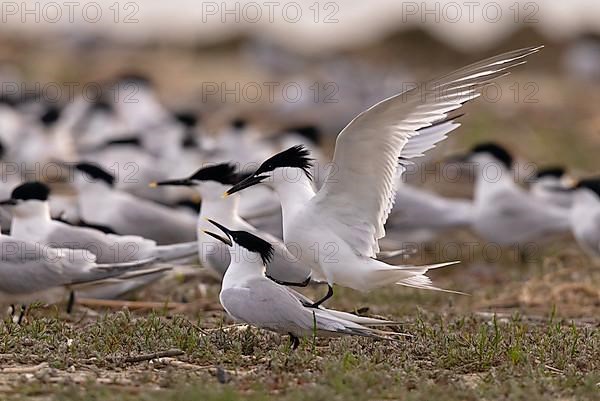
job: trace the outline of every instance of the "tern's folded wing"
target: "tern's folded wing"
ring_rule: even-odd
[[[258,327],[266,328],[284,333],[289,331],[310,330],[313,325],[312,314],[293,296],[284,288],[264,278],[259,278],[249,282],[245,288],[236,287],[222,291],[220,297],[222,305],[229,314],[236,319]]]

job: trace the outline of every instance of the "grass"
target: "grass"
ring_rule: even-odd
[[[105,315],[97,319],[82,318],[80,322],[67,322],[55,311],[33,310],[26,324],[20,326],[7,319],[0,325],[0,351],[3,366],[42,366],[39,370],[23,374],[0,373],[0,387],[6,397],[72,400],[191,400],[282,399],[286,400],[315,399],[404,399],[409,400],[432,399],[524,399],[533,400],[555,398],[596,399],[600,390],[600,330],[598,326],[558,317],[553,312],[542,319],[531,319],[518,313],[503,317],[470,313],[462,315],[431,313],[416,310],[412,317],[403,321],[400,329],[415,337],[395,342],[374,341],[358,338],[304,340],[296,353],[290,350],[287,338],[263,331],[219,324],[209,329],[200,329],[201,321],[194,321],[185,316],[153,313],[138,315],[125,311]],[[184,352],[182,356],[128,364],[124,358],[174,348]]]
[[[360,338],[323,339],[305,338],[297,351],[291,351],[288,337],[232,324],[220,309],[204,307],[216,303],[219,285],[215,282],[206,284],[205,296],[194,293],[205,278],[171,281],[155,284],[139,297],[156,301],[202,298],[179,312],[165,308],[149,312],[91,310],[80,306],[72,316],[64,314],[62,306],[33,308],[22,326],[7,318],[0,322],[0,399],[77,400],[235,400],[239,399],[328,400],[460,400],[503,399],[508,400],[597,399],[600,388],[600,322],[598,318],[600,271],[571,243],[564,241],[558,249],[551,246],[535,257],[517,264],[511,256],[486,266],[478,256],[460,266],[435,273],[434,280],[444,287],[468,290],[472,297],[389,287],[367,294],[337,287],[331,307],[352,311],[368,305],[368,315],[389,317],[401,323],[392,328],[415,336],[394,342],[376,341]],[[179,355],[151,357],[155,353],[179,349]],[[437,258],[435,253],[419,255],[421,263]],[[147,356],[146,360],[134,362],[127,358]],[[321,292],[321,288],[309,289],[310,296]]]

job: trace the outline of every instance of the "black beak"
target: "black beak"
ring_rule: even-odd
[[[235,185],[225,192],[224,197],[226,197],[235,193],[242,190],[258,184],[268,178],[268,175],[252,175],[241,181]]]
[[[157,182],[152,182],[148,185],[152,188],[154,188],[160,186],[191,186],[195,185],[194,181],[191,180],[186,178],[187,179],[179,179],[169,180]]]
[[[233,244],[231,240],[229,238],[223,237],[217,234],[213,233],[209,231],[204,230],[204,233],[215,238],[220,241],[231,247]]]
[[[19,203],[16,200],[12,199],[8,199],[6,200],[0,201],[0,206],[15,206]]]
[[[218,223],[213,220],[209,219],[207,219],[209,222],[221,230],[228,237],[223,237],[219,235],[206,230],[204,231],[206,234],[211,236],[228,245],[228,246],[232,246],[233,245],[230,234],[230,230]]]

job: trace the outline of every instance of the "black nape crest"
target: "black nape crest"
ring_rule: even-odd
[[[495,143],[490,142],[488,143],[483,143],[476,146],[472,149],[471,153],[475,154],[478,153],[488,153],[504,164],[509,169],[512,167],[513,159],[509,152],[503,147]]]
[[[117,77],[116,81],[121,84],[128,85],[133,85],[141,87],[151,87],[152,83],[150,79],[146,76],[135,72],[125,73]]]
[[[183,125],[187,128],[191,128],[195,127],[198,123],[198,116],[192,112],[188,112],[182,111],[183,112],[178,112],[173,115],[174,119]]]
[[[238,117],[231,121],[231,126],[237,130],[242,130],[246,128],[248,124],[247,120],[244,119],[240,117]]]
[[[37,200],[44,201],[48,200],[50,190],[48,186],[40,182],[29,182],[21,185],[15,188],[11,194],[11,198],[15,200]]]
[[[56,123],[59,119],[61,114],[61,110],[58,107],[54,106],[49,106],[45,112],[41,115],[40,120],[44,126],[49,127]]]
[[[590,190],[594,192],[599,196],[600,196],[600,177],[592,177],[594,178],[589,178],[581,180],[580,180],[576,186],[576,188],[585,188]]]
[[[304,171],[308,178],[312,180],[312,175],[309,169],[312,167],[314,159],[310,158],[310,152],[302,145],[296,145],[271,157],[264,162],[254,174],[257,175],[275,170],[277,168],[289,167],[294,168],[299,168]]]
[[[230,233],[233,239],[237,244],[251,252],[260,254],[262,260],[265,265],[269,263],[273,256],[274,249],[272,245],[268,242],[250,233],[243,231],[232,231]]]
[[[565,175],[566,171],[567,170],[563,167],[559,166],[551,166],[553,167],[548,167],[538,170],[536,174],[536,178],[539,179],[547,177],[556,178],[561,178]]]
[[[112,187],[116,181],[116,177],[99,166],[100,165],[84,162],[75,164],[75,168],[84,173],[92,179],[102,181],[108,184]]]
[[[190,177],[191,180],[202,181],[214,181],[226,185],[236,185],[240,180],[240,178],[236,172],[236,165],[229,163],[223,163],[206,167],[200,169]]]

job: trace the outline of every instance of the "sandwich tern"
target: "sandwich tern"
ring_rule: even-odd
[[[566,191],[560,191],[572,183],[572,179],[568,175],[563,167],[558,166],[556,167],[547,167],[539,170],[530,185],[530,193],[545,204],[549,203],[559,207],[570,208],[573,203],[573,193]]]
[[[474,147],[463,160],[474,164],[476,176],[474,199],[474,206],[472,227],[475,232],[487,241],[503,246],[517,245],[526,246],[542,240],[549,234],[557,234],[568,232],[570,227],[568,209],[544,202],[536,198],[516,182],[512,169],[513,157],[504,147],[494,143],[483,143]]]
[[[509,69],[524,63],[524,58],[538,51],[542,47],[532,47],[502,54],[471,65],[380,102],[358,115],[340,133],[337,138],[332,167],[324,184],[318,192],[313,189],[309,172],[312,163],[308,153],[303,147],[293,147],[264,161],[252,175],[228,190],[226,196],[267,180],[278,194],[282,205],[285,244],[294,244],[299,247],[301,260],[311,268],[316,279],[328,281],[328,294],[313,306],[319,305],[333,295],[333,283],[364,291],[393,283],[425,289],[437,289],[425,274],[428,270],[453,264],[447,263],[425,266],[394,266],[373,259],[379,250],[378,240],[385,236],[384,225],[393,206],[395,191],[395,178],[405,170],[405,164],[433,147],[458,126],[448,114],[459,108],[466,102],[479,96],[478,90],[493,80],[507,74]]]
[[[574,191],[573,204],[571,211],[570,218],[572,232],[580,247],[589,255],[594,258],[600,258],[600,177],[595,177],[581,180],[571,189]]]
[[[266,277],[265,271],[275,251],[272,244],[246,231],[233,231],[212,220],[211,223],[220,229],[225,236],[206,230],[207,235],[211,236],[230,247],[231,263],[224,276],[220,296],[220,301],[227,314],[236,321],[290,336],[292,348],[297,349],[301,338],[316,334],[320,336],[336,336],[351,335],[367,337],[392,339],[395,334],[367,327],[362,325],[373,325],[392,324],[392,322],[376,319],[364,318],[323,308],[314,308],[311,301]]]
[[[39,243],[24,241],[0,234],[0,247],[2,251],[0,257],[0,304],[22,304],[26,305],[38,301],[50,303],[55,303],[65,299],[71,290],[76,289],[78,285],[87,284],[114,277],[148,266],[155,262],[154,258],[131,262],[102,264],[97,263],[95,255],[87,250],[52,248]],[[3,201],[2,204],[11,203],[13,201]]]
[[[220,241],[203,232],[211,227],[207,219],[217,220],[233,228],[254,233],[268,240],[275,248],[275,255],[268,269],[268,275],[282,282],[296,283],[305,282],[310,279],[310,269],[304,268],[297,262],[297,257],[288,251],[285,245],[277,238],[272,235],[257,229],[241,217],[238,212],[240,201],[240,197],[236,195],[226,199],[222,199],[223,192],[232,185],[240,181],[240,177],[236,171],[236,166],[229,163],[222,163],[201,168],[187,178],[151,183],[152,187],[165,186],[186,186],[194,188],[202,198],[202,204],[197,222],[197,238],[199,250],[199,255],[202,265],[211,269],[221,276],[224,275],[231,261],[229,249]]]
[[[8,203],[14,203],[13,210],[13,218],[10,232],[11,236],[21,240],[44,244],[57,248],[88,249],[95,255],[97,263],[116,263],[133,261],[140,259],[155,258],[157,262],[165,262],[197,255],[197,241],[187,243],[159,246],[155,241],[132,235],[126,236],[107,234],[95,229],[70,225],[60,221],[52,220],[49,209],[48,198],[50,194],[50,188],[41,182],[27,182],[14,189]]]
[[[192,213],[169,207],[137,197],[131,194],[115,188],[116,177],[96,164],[81,162],[74,164],[73,184],[77,190],[77,213],[79,218],[89,223],[109,227],[121,235],[136,235],[156,241],[160,245],[164,245],[190,242],[196,240],[196,218]]]

